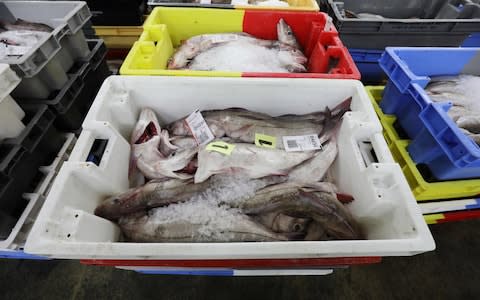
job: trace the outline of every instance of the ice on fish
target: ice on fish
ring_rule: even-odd
[[[194,241],[198,242],[207,241],[262,241],[285,240],[286,238],[276,234],[256,223],[237,208],[233,208],[227,204],[232,203],[255,195],[256,190],[264,186],[265,182],[252,180],[242,175],[236,176],[220,176],[212,178],[212,183],[209,188],[193,197],[188,201],[150,210],[147,215],[122,217],[119,221],[122,231],[131,239],[142,242],[161,241]]]
[[[216,71],[237,71],[260,72],[288,72],[285,62],[285,57],[281,62],[281,55],[287,55],[276,50],[263,47],[241,40],[232,42],[213,48],[201,53],[193,59],[188,68],[193,70]]]

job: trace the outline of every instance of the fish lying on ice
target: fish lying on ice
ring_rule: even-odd
[[[236,215],[232,214],[228,215],[230,222],[221,222],[222,226],[215,225],[215,220],[210,220],[196,223],[188,220],[178,220],[166,221],[158,217],[157,213],[164,208],[159,208],[145,213],[141,213],[123,217],[119,221],[119,225],[123,233],[130,241],[141,242],[261,242],[284,241],[288,240],[287,237],[275,232],[256,222],[249,217],[241,214]],[[219,218],[225,218],[225,215],[218,215]],[[205,227],[211,227],[212,229],[205,230]],[[213,224],[209,223],[213,221]]]
[[[115,220],[122,216],[157,207],[164,206],[174,203],[185,202],[195,198],[200,194],[210,192],[214,198],[221,190],[229,187],[220,178],[213,178],[198,184],[194,184],[190,181],[170,179],[166,181],[154,180],[149,182],[143,186],[131,189],[122,194],[113,196],[103,201],[95,210],[95,215],[111,220]],[[283,176],[270,176],[264,178],[253,180],[248,180],[248,185],[253,185],[255,190],[257,190],[269,185],[284,182],[288,179]],[[246,197],[250,196],[245,192],[239,192],[238,198]]]

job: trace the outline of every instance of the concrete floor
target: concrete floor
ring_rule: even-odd
[[[164,299],[263,299],[430,299],[474,299],[480,295],[480,219],[430,226],[437,244],[437,251],[411,257],[384,258],[383,263],[336,270],[332,275],[324,276],[260,277],[217,277],[146,275],[104,267],[85,266],[75,261],[26,261],[0,260],[0,299],[145,299],[149,298]]]

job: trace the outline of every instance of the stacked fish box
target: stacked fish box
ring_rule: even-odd
[[[0,65],[1,90],[0,111],[2,115],[0,119],[0,150],[0,248],[6,248],[10,246],[23,224],[32,207],[37,201],[22,196],[23,192],[31,191],[31,187],[35,185],[36,179],[36,170],[41,166],[50,163],[50,157],[58,152],[61,147],[62,139],[54,125],[55,115],[45,106],[19,106],[9,93],[14,90],[21,80],[7,65]]]
[[[322,269],[327,267],[379,262],[381,256],[412,255],[432,250],[435,244],[398,164],[394,163],[382,134],[382,128],[363,86],[358,80],[266,78],[186,77],[166,76],[112,76],[104,82],[83,124],[83,130],[68,161],[64,163],[56,179],[27,240],[25,250],[31,254],[55,258],[81,259],[86,264],[108,265],[160,274],[162,267],[242,269],[299,268],[305,267]],[[176,232],[174,228],[162,231],[173,238],[162,241],[161,235],[156,241],[143,239],[127,242],[118,224],[106,214],[110,203],[114,204],[123,203],[120,199],[104,202],[106,197],[126,192],[131,186],[128,173],[131,153],[130,139],[133,129],[141,142],[147,142],[150,134],[161,133],[150,111],[157,113],[163,124],[167,124],[198,110],[224,109],[237,106],[249,110],[257,117],[269,115],[286,115],[287,120],[295,114],[305,114],[331,107],[336,114],[346,98],[351,110],[345,113],[334,140],[339,151],[328,173],[331,182],[335,182],[339,192],[350,195],[354,200],[346,207],[361,226],[365,239],[323,240],[237,242],[233,241],[199,242],[195,239],[175,241]],[[259,147],[258,151],[275,155],[284,151]],[[145,111],[148,118],[137,123],[140,113]],[[244,165],[254,171],[255,165]],[[145,132],[138,131],[143,125]]]
[[[331,16],[343,42],[349,49],[362,75],[362,81],[373,84],[378,84],[387,79],[385,74],[378,64],[381,54],[386,47],[441,47],[480,46],[476,32],[480,34],[480,2],[476,0],[445,0],[423,1],[412,0],[404,1],[390,1],[366,0],[362,1],[348,0],[339,1],[335,0],[321,0],[321,8]]]
[[[74,136],[71,132],[78,132],[92,102],[104,79],[110,75],[105,58],[106,48],[102,40],[86,40],[81,29],[90,17],[90,12],[84,2],[72,1],[3,1],[0,5],[0,18],[2,22],[2,51],[0,74],[1,79],[0,132],[0,257],[35,258],[22,252],[22,248],[30,229],[47,194],[52,181],[61,164],[67,157],[66,151],[74,142]]]
[[[143,27],[144,31],[137,42],[132,47],[120,70],[120,75],[140,75],[234,77],[269,77],[308,78],[358,79],[360,75],[350,55],[340,39],[335,28],[326,14],[317,12],[268,11],[256,10],[237,10],[194,8],[156,7],[145,22]],[[272,69],[256,71],[243,70],[221,70],[208,68],[189,69],[185,66],[177,66],[172,69],[170,62],[175,50],[180,57],[183,50],[179,48],[184,41],[198,35],[228,33],[213,38],[213,43],[223,43],[225,38],[241,39],[242,35],[229,33],[246,33],[262,42],[271,42],[278,38],[277,31],[280,21],[287,24],[303,50],[301,54],[302,72],[289,72],[285,70]],[[234,59],[239,60],[244,57],[240,54]],[[294,56],[292,63],[296,61]]]
[[[468,116],[468,111],[476,108],[468,104],[476,101],[470,85],[448,86],[444,98],[444,102],[436,102],[435,90],[428,92],[431,88],[440,87],[438,82],[428,86],[436,76],[445,77],[446,81],[455,82],[455,76],[478,75],[479,66],[477,57],[480,53],[479,48],[387,48],[379,63],[390,78],[385,87],[367,87],[384,129],[384,135],[394,158],[400,164],[414,195],[429,223],[438,223],[476,217],[480,216],[478,195],[480,194],[479,147],[472,137],[472,133],[460,128],[450,116],[449,110],[462,110],[460,103],[467,105],[461,113],[464,118]]]

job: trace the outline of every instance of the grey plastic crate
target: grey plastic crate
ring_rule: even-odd
[[[91,14],[85,2],[77,1],[60,1],[56,2],[48,1],[2,1],[0,4],[0,18],[9,21],[13,21],[18,18],[34,22],[44,23],[54,28],[53,32],[35,47],[32,47],[28,53],[18,58],[9,58],[1,60],[2,63],[6,63],[22,77],[28,76],[29,77],[36,75],[61,48],[62,45],[71,44],[71,51],[70,55],[75,59],[79,57],[84,57],[88,55],[89,50],[84,37],[80,30],[89,19]]]
[[[53,32],[34,47],[26,54],[17,58],[8,58],[0,60],[0,63],[7,63],[23,80],[13,93],[13,97],[26,97],[47,98],[51,92],[60,89],[68,81],[67,73],[76,60],[86,57],[90,52],[82,28],[90,18],[91,14],[85,2],[75,1],[2,1],[0,5],[0,18],[9,21],[13,21],[18,18],[34,22],[44,23],[54,28]]]
[[[403,1],[393,0],[366,0],[362,1],[350,0],[339,1],[329,0],[320,0],[333,20],[343,42],[348,48],[377,49],[383,49],[388,46],[422,46],[441,47],[450,46],[459,47],[471,33],[480,32],[480,0],[407,0]],[[363,19],[349,18],[345,16],[345,10],[357,13],[368,13],[382,16],[386,19]]]

